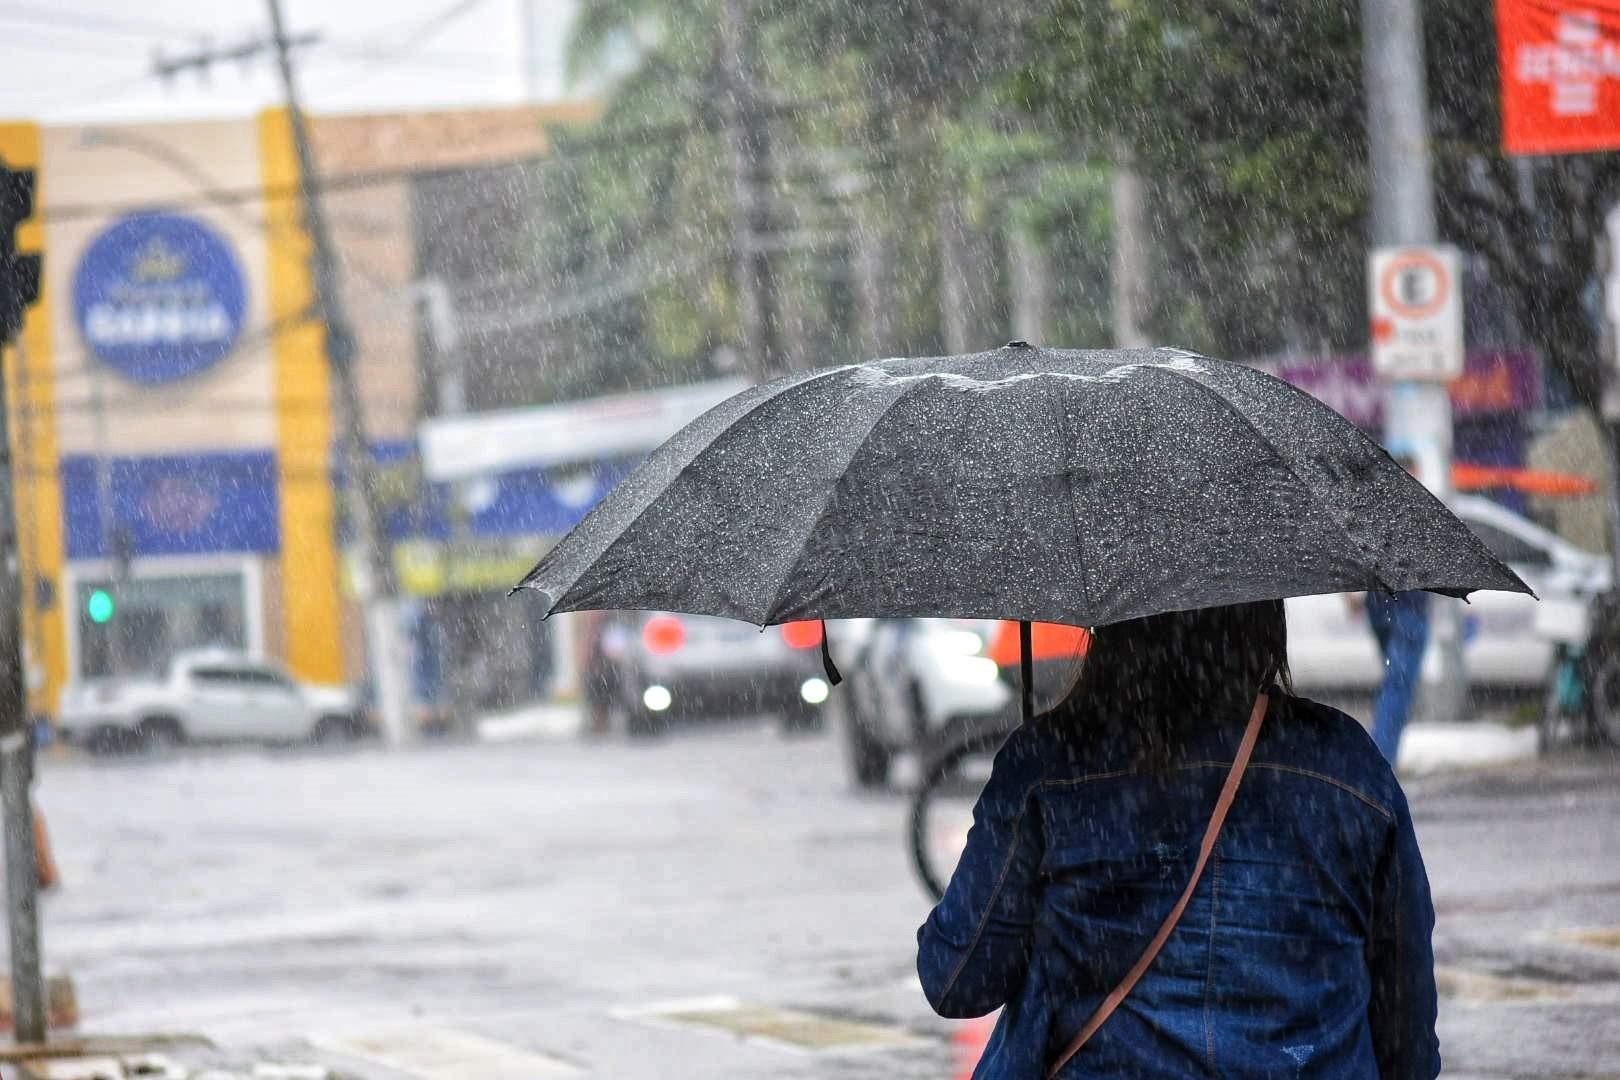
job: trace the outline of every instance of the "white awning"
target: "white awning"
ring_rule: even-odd
[[[430,419],[419,427],[418,437],[424,472],[433,481],[454,481],[529,468],[552,466],[648,452],[714,406],[749,386],[743,379],[725,379],[666,389],[602,397],[561,404]]]

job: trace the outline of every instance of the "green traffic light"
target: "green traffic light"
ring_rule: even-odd
[[[91,622],[98,624],[104,624],[110,621],[115,611],[115,604],[111,594],[104,590],[98,589],[92,592],[88,598],[86,605],[86,610]]]

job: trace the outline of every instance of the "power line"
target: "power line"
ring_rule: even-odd
[[[710,132],[708,123],[693,119],[614,131],[610,136],[571,137],[566,152],[557,151],[479,163],[471,166],[435,167],[412,166],[322,174],[320,178],[324,190],[335,191],[362,189],[399,181],[512,167],[553,168],[575,163],[570,160],[574,155],[634,152],[659,141],[674,141],[700,130]],[[179,209],[245,203],[296,200],[300,194],[295,184],[212,188],[200,198],[161,199],[48,206],[40,217],[47,223],[100,218],[159,208]]]
[[[77,32],[129,37],[149,38],[171,36],[195,36],[198,27],[148,20],[109,16],[80,9],[25,3],[0,3],[0,19],[56,27]]]

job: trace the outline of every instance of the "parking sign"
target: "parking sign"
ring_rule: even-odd
[[[1375,372],[1390,380],[1447,381],[1462,375],[1464,364],[1463,312],[1461,298],[1461,259],[1456,249],[1449,246],[1412,246],[1376,249],[1369,258],[1369,298],[1371,351]]]

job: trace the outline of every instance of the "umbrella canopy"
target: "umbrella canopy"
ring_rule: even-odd
[[[680,431],[619,485],[519,583],[542,594],[547,612],[602,608],[666,609],[730,617],[762,625],[809,618],[928,616],[1019,619],[1096,626],[1161,612],[1351,589],[1429,590],[1459,597],[1478,589],[1529,591],[1451,512],[1348,421],[1315,399],[1267,373],[1177,350],[1071,351],[1013,345],[963,356],[884,360],[800,374],[741,392]]]

